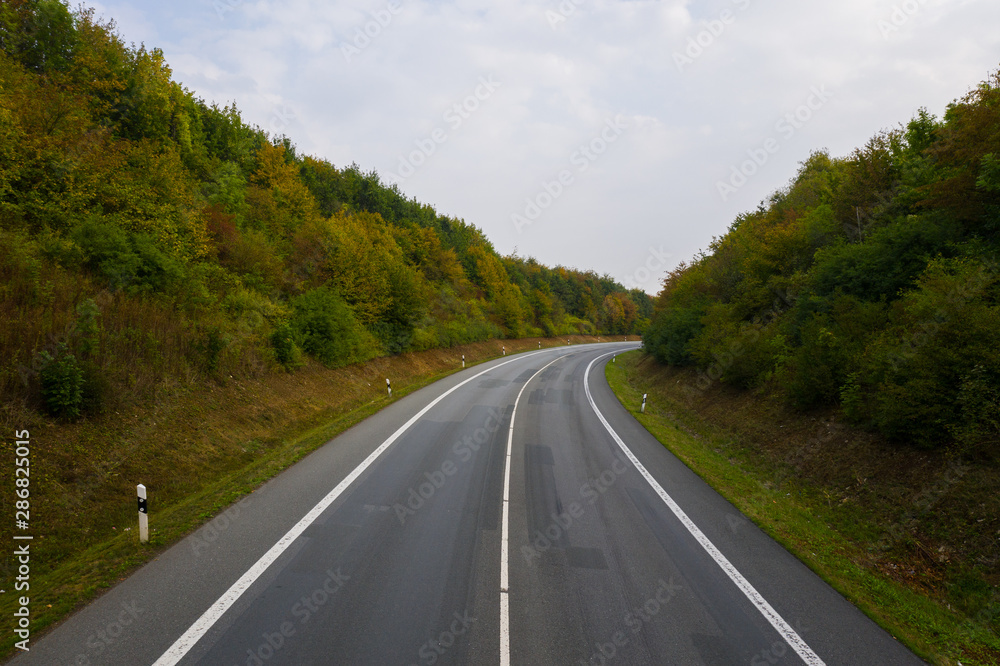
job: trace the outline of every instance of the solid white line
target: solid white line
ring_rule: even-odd
[[[589,385],[589,374],[594,363],[612,354],[605,354],[590,361],[585,374],[585,393],[593,410],[614,440],[654,490],[704,549],[785,640],[809,666],[825,666],[823,662],[794,630],[726,558],[688,516],[647,470],[613,429],[598,408],[592,396]]]
[[[515,417],[520,399],[525,390],[532,380],[551,365],[569,355],[564,354],[551,361],[536,372],[524,383],[515,400],[510,420],[506,453],[504,477],[502,512],[501,559],[500,604],[500,666],[509,666],[510,662],[509,599],[509,549],[508,545],[509,537],[509,498],[511,459]]]
[[[440,395],[402,425],[304,516],[254,564],[161,656],[152,666],[175,666],[186,654],[259,577],[338,497],[380,457],[383,452],[417,421],[443,399],[464,385],[497,368],[550,350],[529,353],[501,362],[463,381]]]

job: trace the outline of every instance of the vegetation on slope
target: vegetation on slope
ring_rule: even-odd
[[[902,444],[928,448],[951,447],[957,455],[994,462],[1000,451],[1000,288],[997,265],[1000,248],[1000,77],[998,73],[949,106],[941,121],[922,110],[905,127],[880,133],[848,157],[835,159],[821,151],[809,156],[791,183],[754,211],[741,215],[707,251],[668,275],[657,299],[654,320],[643,336],[648,349],[661,361],[677,366],[692,365],[703,368],[699,388],[717,381],[748,388],[769,384],[779,386],[788,404],[803,410],[839,404],[850,420]]]
[[[998,72],[950,106],[940,121],[922,109],[904,126],[880,133],[844,159],[814,152],[788,185],[754,211],[743,214],[706,251],[666,276],[643,342],[660,369],[643,362],[634,365],[641,385],[670,409],[666,419],[682,422],[686,413],[735,433],[733,442],[695,446],[703,455],[739,460],[761,496],[796,497],[836,533],[790,538],[784,515],[736,503],[887,626],[900,629],[913,647],[942,663],[997,663],[1000,536],[997,469],[1000,445],[1000,76]],[[886,579],[918,593],[904,604],[880,582]],[[839,562],[817,560],[814,553],[845,541]],[[729,487],[730,477],[700,467],[713,484]]]
[[[8,405],[15,403],[62,418],[99,417],[125,400],[149,398],[157,385],[174,378],[195,375],[225,378],[296,369],[307,354],[330,368],[379,356],[505,337],[638,333],[653,311],[649,297],[591,272],[545,267],[530,259],[500,256],[479,229],[409,198],[354,165],[339,169],[322,159],[299,155],[291,141],[246,125],[236,107],[207,104],[177,83],[159,50],[125,45],[112,23],[102,23],[86,8],[73,13],[60,0],[9,0],[0,5],[0,305],[6,319],[0,338],[0,394]]]

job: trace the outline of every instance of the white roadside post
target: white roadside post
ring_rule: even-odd
[[[538,348],[541,349],[541,343],[539,340],[538,344]]]
[[[139,530],[140,542],[145,543],[149,541],[148,524],[147,491],[143,484],[137,484]]]
[[[502,350],[503,356],[507,356],[506,355],[505,345],[502,345]]]
[[[644,413],[646,404],[647,396],[648,395],[644,393],[643,395],[641,409],[641,413]]]
[[[466,363],[465,356],[466,355],[462,354],[462,367],[464,368],[466,367]]]
[[[391,386],[389,378],[386,379],[388,397],[390,397],[391,399],[392,391]]]

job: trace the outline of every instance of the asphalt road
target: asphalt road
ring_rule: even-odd
[[[12,664],[233,665],[386,664],[920,664],[919,660],[745,518],[659,444],[621,407],[603,377],[610,354],[636,345],[617,343],[558,348],[509,357],[471,368],[407,396],[327,444],[182,541],[38,641]]]

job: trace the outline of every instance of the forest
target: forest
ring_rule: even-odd
[[[997,262],[1000,249],[1000,71],[948,106],[942,119],[921,108],[905,125],[881,131],[846,157],[834,158],[825,151],[813,152],[790,181],[755,210],[742,214],[704,251],[666,276],[644,339],[647,350],[664,364],[698,368],[698,380],[689,390],[700,393],[717,381],[744,389],[775,392],[795,411],[838,407],[850,421],[902,445],[928,449],[946,449],[969,460],[995,461],[1000,451],[1000,279]]]
[[[113,23],[96,17],[92,9],[72,10],[60,0],[11,0],[0,3],[0,308],[2,312],[0,388],[5,400],[67,420],[95,414],[136,394],[148,395],[167,378],[252,376],[291,371],[311,361],[334,367],[382,356],[500,338],[640,333],[654,313],[650,296],[592,272],[542,265],[530,258],[500,255],[478,227],[442,214],[354,164],[338,168],[322,158],[300,154],[289,137],[272,135],[244,121],[234,101],[224,106],[202,100],[175,80],[161,50],[126,44]]]

